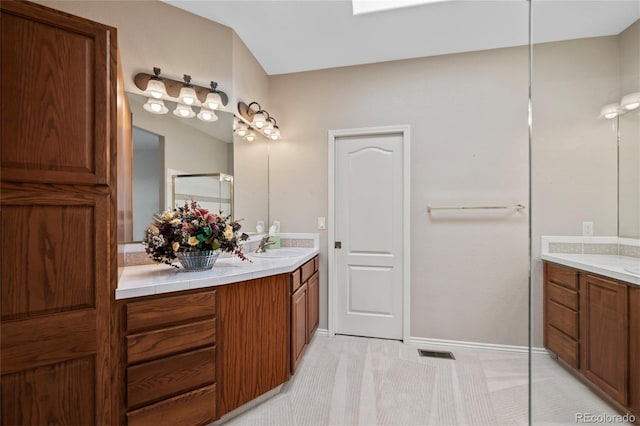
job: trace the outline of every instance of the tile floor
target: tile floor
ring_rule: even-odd
[[[294,377],[282,387],[279,393],[261,404],[226,422],[225,425],[272,425],[276,426],[321,425],[526,425],[528,421],[528,359],[526,354],[438,347],[425,349],[453,351],[456,360],[418,357],[417,347],[394,341],[345,336],[327,337],[316,335]],[[615,411],[547,355],[534,355],[532,361],[534,376],[532,383],[533,424],[576,424],[576,413],[610,414],[615,416]]]

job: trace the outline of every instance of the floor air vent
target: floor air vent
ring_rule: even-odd
[[[422,349],[418,349],[418,352],[421,357],[427,357],[440,358],[456,360],[452,352],[438,351],[426,350]]]

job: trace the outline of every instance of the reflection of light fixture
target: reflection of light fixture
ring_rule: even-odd
[[[624,109],[629,110],[633,110],[639,107],[640,107],[640,92],[636,92],[623,96],[620,102],[621,105]]]
[[[195,116],[195,112],[193,110],[190,105],[178,104],[177,103],[176,109],[172,112],[177,116],[183,118],[191,118]]]
[[[619,108],[618,104],[608,104],[604,106],[603,106],[600,113],[600,117],[603,118],[608,119],[612,119],[618,116],[619,114]]]
[[[161,71],[157,66],[153,68],[154,75],[149,80],[146,86],[145,93],[151,96],[156,99],[160,99],[167,94],[165,86],[162,80],[159,76]]]
[[[245,138],[247,141],[252,142],[254,141],[256,136],[254,131],[249,131]]]
[[[236,129],[236,133],[241,137],[245,137],[249,132],[248,126],[243,122],[239,122]]]
[[[148,98],[147,102],[142,106],[147,111],[156,114],[167,114],[168,110],[164,103],[161,99]]]
[[[277,140],[281,137],[279,128],[276,124],[276,119],[272,116],[256,102],[252,102],[248,104],[239,101],[238,106],[238,112],[244,123],[250,123],[255,129],[268,138],[272,140]]]
[[[203,107],[197,115],[197,118],[203,121],[208,122],[213,122],[218,120],[218,116],[216,115],[214,111],[209,110]]]
[[[208,109],[214,110],[218,108],[222,103],[221,97],[220,96],[216,89],[217,83],[212,81],[210,86],[211,90],[207,95],[204,104]]]
[[[187,105],[192,105],[197,99],[197,95],[195,90],[190,83],[191,79],[191,76],[185,74],[183,77],[184,79],[184,85],[180,90],[179,97],[179,101]]]

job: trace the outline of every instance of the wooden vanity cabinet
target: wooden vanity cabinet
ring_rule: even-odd
[[[628,347],[627,286],[610,280],[583,273],[580,277],[581,331],[581,368],[583,375],[623,405],[627,404]]]
[[[568,365],[576,369],[585,378],[625,408],[638,415],[640,410],[640,287],[549,262],[544,262],[544,345]]]
[[[290,275],[291,295],[291,374],[294,373],[300,361],[318,326],[319,320],[319,287],[318,258],[317,256],[304,264]]]
[[[578,296],[578,271],[549,263],[545,263],[544,270],[544,301],[544,344],[561,359],[574,368],[579,368],[580,357],[578,340],[580,336],[578,307],[579,303]]]
[[[122,305],[125,327],[124,340],[126,372],[125,376],[126,420],[129,425],[187,424],[191,425],[204,424],[216,420],[216,347],[217,339],[216,316],[217,302],[215,289],[214,290],[157,296],[126,302]]]
[[[630,287],[628,296],[629,302],[629,376],[629,386],[628,405],[636,417],[640,417],[640,287]]]

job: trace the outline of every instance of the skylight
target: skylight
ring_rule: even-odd
[[[449,1],[454,1],[452,0],[352,0],[353,11],[353,15],[358,15],[383,11],[396,9],[413,6]]]

